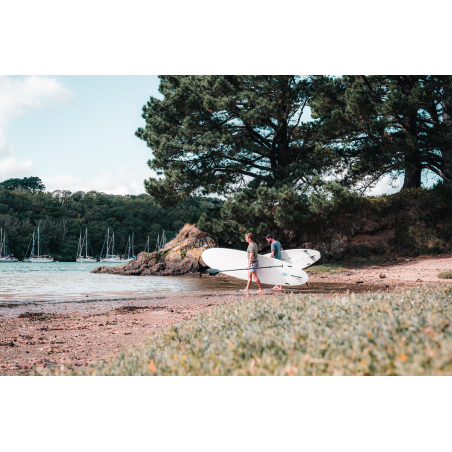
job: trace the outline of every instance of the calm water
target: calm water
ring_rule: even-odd
[[[47,300],[62,301],[83,299],[87,297],[92,298],[110,298],[143,297],[159,294],[169,294],[198,291],[213,290],[237,290],[247,284],[243,281],[235,280],[224,280],[213,278],[161,277],[146,277],[91,274],[91,270],[99,266],[99,263],[55,263],[43,264],[21,263],[0,263],[0,303],[12,301],[30,301]],[[115,266],[115,264],[102,264],[106,266]]]

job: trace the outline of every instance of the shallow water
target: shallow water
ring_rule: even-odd
[[[98,267],[100,263],[55,263],[43,264],[21,263],[0,263],[0,304],[4,303],[22,301],[68,301],[92,299],[114,299],[152,297],[158,295],[169,295],[184,294],[192,292],[209,292],[236,291],[246,286],[246,281],[236,279],[184,277],[152,277],[126,276],[90,273],[92,269]],[[300,291],[308,293],[343,292],[349,289],[356,292],[370,289],[364,285],[359,286],[335,283],[309,283],[308,287],[304,286],[292,286],[289,290]],[[257,289],[257,285],[253,282],[252,289]],[[115,264],[102,264],[106,266],[115,266]]]
[[[160,294],[172,294],[186,292],[213,290],[236,290],[244,285],[244,281],[224,280],[216,278],[158,277],[146,277],[94,274],[90,273],[92,269],[98,267],[100,263],[50,263],[46,264],[18,263],[0,263],[0,302],[39,300],[65,301],[87,298],[103,298],[145,297]],[[102,264],[106,266],[115,266],[115,264]]]

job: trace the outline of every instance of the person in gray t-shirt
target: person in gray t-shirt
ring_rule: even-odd
[[[279,241],[275,240],[271,234],[268,234],[266,237],[267,242],[272,244],[271,245],[271,253],[270,257],[276,259],[281,260],[281,251],[283,251],[282,247]],[[283,287],[279,285],[273,287],[273,289],[280,290],[284,289],[283,288]]]
[[[248,264],[247,268],[248,272],[248,282],[245,291],[248,291],[251,283],[253,277],[259,288],[259,292],[263,291],[261,284],[256,272],[258,268],[258,248],[257,244],[253,240],[253,234],[248,232],[245,236],[245,240],[248,244],[247,255]]]

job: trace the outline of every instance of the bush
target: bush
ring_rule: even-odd
[[[350,255],[353,257],[358,257],[367,258],[369,255],[369,248],[367,245],[363,244],[364,245],[350,245],[349,250]]]
[[[438,274],[438,278],[445,279],[452,279],[452,271],[448,271],[450,272],[445,272]]]
[[[382,255],[385,253],[385,249],[382,243],[378,242],[376,243],[375,243],[372,249],[372,252],[377,255]]]
[[[280,298],[266,298],[239,302],[215,308],[189,320],[159,331],[140,346],[123,351],[108,363],[98,363],[80,371],[70,370],[65,373],[92,375],[452,375],[451,351],[452,347],[452,288],[440,286],[434,287],[426,286],[391,293],[381,292],[337,297],[333,299],[311,295],[303,296],[286,295]]]

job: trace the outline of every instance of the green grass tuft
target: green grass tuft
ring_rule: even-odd
[[[96,363],[85,369],[67,370],[66,374],[81,375],[452,375],[452,288],[441,286],[424,286],[396,292],[365,293],[329,299],[312,295],[300,296],[287,295],[280,298],[271,298],[243,301],[219,307],[156,333],[142,345],[122,352],[108,363]]]
[[[332,273],[336,273],[347,270],[347,267],[343,265],[336,263],[326,263],[328,264],[315,265],[304,270],[315,274]]]
[[[445,272],[438,274],[438,278],[445,279],[452,279],[452,271],[448,271],[450,272]]]

